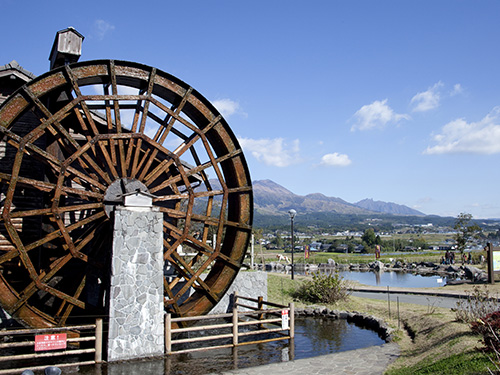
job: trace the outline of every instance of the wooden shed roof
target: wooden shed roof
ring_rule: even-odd
[[[26,82],[28,82],[37,77],[36,75],[20,66],[16,60],[12,60],[11,62],[5,65],[0,66],[0,78],[7,76],[8,77],[12,75]]]

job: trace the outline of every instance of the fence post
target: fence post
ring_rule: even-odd
[[[237,306],[234,306],[233,310],[232,323],[233,324],[232,328],[233,342],[233,346],[238,346],[238,311]]]
[[[289,328],[289,335],[291,339],[294,339],[294,331],[295,327],[294,314],[294,303],[292,302],[290,303],[289,304],[289,317],[290,321]]]
[[[165,350],[166,354],[171,354],[171,315],[172,314],[169,313],[165,314]]]
[[[103,330],[103,322],[102,318],[98,318],[96,319],[95,340],[95,362],[97,363],[101,363],[102,361],[102,352]]]
[[[390,300],[390,293],[389,286],[387,286],[387,290],[388,306],[388,311],[389,319],[391,319],[391,315]]]
[[[263,310],[263,296],[258,296],[258,309],[259,311]],[[258,320],[263,320],[264,318],[264,314],[262,313],[258,315]],[[263,327],[263,325],[261,324],[259,324],[259,329],[262,329]]]

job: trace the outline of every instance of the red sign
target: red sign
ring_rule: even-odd
[[[61,349],[66,349],[67,345],[67,336],[65,332],[61,334],[53,334],[35,335],[35,351],[43,351]]]

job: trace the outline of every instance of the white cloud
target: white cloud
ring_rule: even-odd
[[[353,116],[355,123],[351,128],[351,131],[357,130],[365,130],[384,127],[387,123],[396,123],[403,119],[409,119],[409,115],[395,113],[387,104],[387,99],[380,101],[375,101],[369,105],[365,105],[358,110]]]
[[[283,138],[267,139],[261,139],[239,138],[240,143],[245,152],[249,152],[259,161],[271,166],[282,167],[286,167],[297,162],[299,158],[298,154],[300,150],[299,144],[299,140],[295,140],[290,144],[286,143]]]
[[[321,159],[321,164],[325,166],[331,166],[344,167],[350,165],[352,162],[346,154],[341,154],[334,152],[336,153],[325,154]]]
[[[106,21],[99,19],[94,22],[94,32],[96,36],[99,40],[101,40],[105,37],[107,33],[114,30],[115,26],[111,24]]]
[[[462,93],[463,91],[463,89],[461,85],[457,83],[457,84],[454,85],[452,91],[450,92],[450,96],[454,96]]]
[[[223,117],[227,118],[234,114],[239,113],[245,116],[247,115],[242,111],[240,106],[239,103],[234,101],[230,99],[220,99],[218,100],[212,101],[212,103],[222,115]]]
[[[417,93],[411,100],[411,102],[414,106],[413,111],[416,112],[423,112],[431,110],[438,107],[440,103],[440,94],[439,90],[444,84],[440,81],[431,87],[426,91]]]
[[[423,153],[428,154],[466,153],[491,154],[500,153],[500,106],[494,108],[488,115],[478,122],[467,123],[464,119],[457,119],[448,123],[442,128],[440,133],[432,137],[436,144],[427,148]]]

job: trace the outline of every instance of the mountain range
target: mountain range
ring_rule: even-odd
[[[372,199],[364,199],[356,203],[350,203],[340,198],[334,197],[328,197],[320,193],[314,193],[303,196],[295,194],[284,187],[270,180],[258,180],[253,182],[254,204],[255,211],[261,214],[268,215],[282,215],[292,209],[302,213],[325,212],[343,214],[354,214],[367,215],[375,213],[383,213],[396,215],[419,216],[425,216],[425,214],[409,207],[390,202],[375,201]]]

